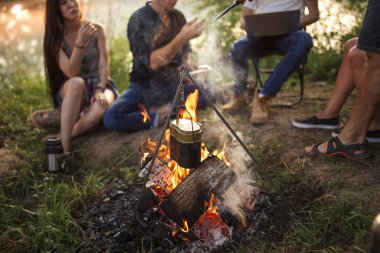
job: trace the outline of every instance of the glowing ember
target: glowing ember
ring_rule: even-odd
[[[171,170],[159,160],[157,158],[152,166],[152,170],[149,172],[148,169],[150,166],[151,161],[147,164],[141,172],[139,177],[143,177],[145,176],[149,173],[149,180],[147,181],[146,186],[148,188],[155,190],[158,195],[163,192],[167,195],[168,194],[174,189],[172,182],[173,175]]]
[[[198,239],[206,241],[212,242],[216,245],[220,245],[229,240],[232,232],[228,226],[224,223],[217,212],[217,208],[214,204],[216,200],[213,193],[209,202],[207,211],[203,214],[194,227],[194,233]]]

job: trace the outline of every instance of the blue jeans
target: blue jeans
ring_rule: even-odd
[[[103,123],[106,128],[119,131],[128,131],[132,132],[154,127],[154,121],[160,115],[155,112],[149,112],[152,106],[158,107],[168,103],[171,103],[174,98],[178,85],[178,83],[174,82],[168,85],[164,88],[160,90],[152,88],[145,80],[143,83],[132,82],[128,90],[124,91],[108,109],[103,118]],[[148,112],[150,120],[144,122],[144,118],[139,109],[139,103],[144,105]],[[193,86],[185,85],[185,96],[193,92],[195,88]],[[206,104],[205,99],[200,96],[198,102],[198,107]]]
[[[234,84],[234,91],[236,95],[241,94],[244,90],[247,84],[248,68],[248,60],[254,58],[259,58],[273,54],[285,54],[279,64],[275,67],[274,71],[265,82],[261,91],[261,94],[268,96],[275,96],[279,91],[284,83],[289,77],[299,66],[310,50],[312,46],[312,37],[307,33],[303,31],[298,31],[288,35],[261,37],[245,36],[235,42],[232,47],[231,52],[231,58],[233,70]]]

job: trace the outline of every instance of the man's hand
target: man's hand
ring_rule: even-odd
[[[186,40],[190,40],[198,37],[203,33],[204,29],[204,25],[205,21],[203,20],[198,20],[198,18],[194,18],[183,26],[181,30],[182,35],[183,35]]]

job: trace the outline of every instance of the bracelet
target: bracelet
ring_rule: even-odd
[[[81,46],[76,43],[75,42],[75,47],[79,49],[84,49],[86,47],[82,46]]]
[[[94,89],[97,90],[98,90],[98,89],[102,91],[103,93],[105,90],[105,88],[98,86]]]

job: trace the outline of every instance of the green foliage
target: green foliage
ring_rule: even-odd
[[[123,176],[127,182],[132,183],[136,182],[137,179],[138,181],[138,176],[141,170],[141,168],[136,166],[132,167],[124,167],[120,168],[120,172],[124,175]]]
[[[334,50],[330,50],[323,54],[319,54],[314,51],[310,52],[307,59],[307,63],[305,69],[306,75],[313,80],[334,80],[337,75],[342,58],[342,53]]]
[[[121,37],[113,37],[109,39],[108,43],[110,50],[109,49],[110,71],[110,75],[117,85],[120,92],[125,90],[129,85],[129,72],[131,68],[132,56],[130,52],[129,45],[127,38],[119,36]]]
[[[355,11],[360,14],[360,13],[364,13],[368,1],[366,0],[339,0],[337,1],[341,3],[348,9],[350,9]]]

